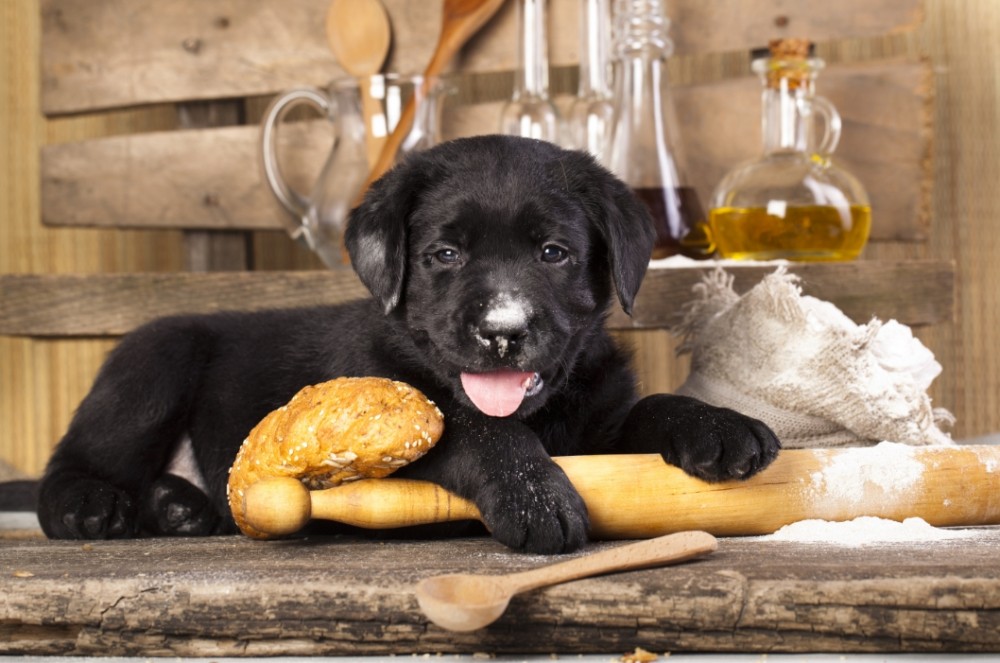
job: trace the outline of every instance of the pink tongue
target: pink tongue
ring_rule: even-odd
[[[530,372],[522,372],[502,370],[488,373],[461,373],[461,381],[466,394],[473,403],[485,414],[497,417],[505,417],[515,412],[521,403],[534,374]]]

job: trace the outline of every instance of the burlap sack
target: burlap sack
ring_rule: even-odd
[[[857,325],[832,304],[801,293],[797,278],[781,267],[741,297],[732,290],[732,277],[719,267],[694,288],[695,298],[685,307],[683,321],[673,331],[684,338],[678,352],[691,352],[691,373],[678,392],[761,419],[772,427],[785,448],[858,446],[886,440],[913,445],[952,444],[950,436],[939,428],[940,423],[954,423],[949,412],[933,408],[926,390],[942,369],[930,351],[913,336],[910,329],[894,320]]]

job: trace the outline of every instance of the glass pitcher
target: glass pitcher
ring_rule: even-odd
[[[262,120],[260,147],[265,180],[274,196],[287,213],[289,234],[315,252],[327,266],[332,268],[347,267],[349,263],[342,245],[343,232],[349,212],[355,204],[372,166],[370,156],[379,154],[371,148],[393,131],[408,101],[414,97],[416,105],[413,125],[400,147],[397,158],[410,151],[428,148],[439,141],[441,98],[449,89],[441,80],[431,80],[425,85],[421,76],[374,75],[368,79],[342,78],[334,80],[326,90],[310,87],[295,88],[281,95],[272,102]],[[326,161],[308,195],[296,191],[287,184],[277,160],[277,133],[283,117],[294,107],[301,104],[314,107],[330,121],[334,135],[334,142]]]
[[[719,257],[740,259],[843,260],[857,258],[868,238],[872,215],[866,191],[852,174],[830,161],[841,134],[841,119],[835,108],[825,99],[815,95],[815,81],[824,61],[809,55],[809,41],[785,39],[772,42],[769,57],[755,59],[751,67],[761,78],[764,88],[762,98],[763,156],[733,170],[719,182],[710,201],[709,224]],[[816,130],[815,117],[824,119],[822,134]]]

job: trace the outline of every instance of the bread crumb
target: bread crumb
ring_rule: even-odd
[[[622,663],[650,663],[659,659],[658,655],[638,647],[637,646],[633,652],[624,654],[621,658]],[[669,657],[669,654],[664,655]]]

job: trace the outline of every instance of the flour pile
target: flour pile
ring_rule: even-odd
[[[719,267],[694,288],[695,298],[685,306],[683,321],[673,331],[684,338],[678,352],[691,352],[691,373],[678,392],[718,406],[728,407],[767,422],[786,448],[832,447],[870,445],[885,440],[912,445],[952,444],[950,436],[938,427],[954,420],[948,411],[933,408],[926,390],[942,369],[930,351],[912,335],[910,328],[893,320],[884,323],[876,319],[864,325],[856,325],[833,304],[802,294],[797,279],[781,266],[742,296],[735,294],[732,276]]]
[[[977,535],[977,530],[961,529],[946,529],[933,527],[921,518],[915,517],[907,518],[901,522],[875,517],[860,517],[846,522],[834,522],[816,519],[805,520],[787,525],[772,534],[760,537],[763,540],[768,540],[807,543],[819,543],[853,547],[886,543],[922,543],[937,541],[968,538]]]

